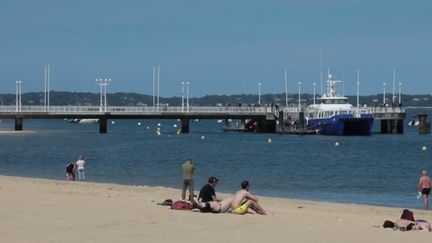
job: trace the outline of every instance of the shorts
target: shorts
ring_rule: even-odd
[[[239,214],[243,214],[247,213],[248,209],[248,205],[244,204],[236,208],[232,211],[232,213]]]
[[[422,195],[429,195],[430,193],[430,188],[423,188],[421,192]]]

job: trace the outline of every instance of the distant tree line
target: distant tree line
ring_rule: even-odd
[[[252,106],[258,104],[258,95],[254,94],[241,94],[237,95],[207,95],[202,97],[189,99],[190,106]],[[99,106],[100,98],[100,93],[76,92],[51,91],[50,94],[50,105],[56,106],[63,106],[67,105],[78,106]],[[153,106],[153,97],[149,95],[133,93],[126,93],[121,92],[117,93],[112,93],[108,94],[108,106]],[[432,98],[430,94],[424,95],[404,95],[401,96],[401,102],[403,106],[422,107],[432,107]],[[44,97],[43,92],[30,92],[22,94],[22,105],[43,105]],[[265,94],[261,95],[261,106],[276,104],[280,106],[285,106],[285,93],[278,94]],[[383,104],[383,94],[375,94],[377,95],[360,96],[359,101],[361,105],[374,105],[379,106]],[[165,105],[174,106],[181,106],[181,97],[160,97],[160,103]],[[15,105],[15,94],[0,94],[0,105]],[[301,101],[302,105],[308,105],[313,103],[313,94],[301,94]],[[289,106],[298,106],[298,94],[289,94],[288,99]],[[356,105],[357,101],[356,96],[347,96],[349,103]],[[391,94],[387,94],[386,99],[386,104],[392,105],[392,99]],[[393,99],[398,106],[398,95]]]

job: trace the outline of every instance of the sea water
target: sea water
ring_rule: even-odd
[[[86,180],[96,182],[105,182],[132,185],[154,185],[181,188],[181,166],[184,160],[190,158],[196,166],[195,187],[196,191],[207,182],[208,177],[215,176],[220,179],[216,191],[232,193],[239,189],[240,182],[245,179],[251,181],[251,192],[261,195],[325,201],[382,205],[390,206],[422,208],[422,201],[416,199],[418,180],[421,171],[425,169],[432,173],[432,135],[419,135],[417,129],[406,125],[419,110],[408,110],[403,135],[383,135],[374,133],[370,136],[308,136],[222,132],[223,123],[212,120],[191,121],[189,134],[177,135],[176,131],[181,126],[178,120],[109,120],[108,134],[98,134],[98,124],[73,124],[61,119],[57,120],[24,120],[24,130],[29,132],[8,134],[0,133],[0,174],[7,175],[65,180],[65,164],[77,161],[79,155],[85,155],[86,164]],[[3,120],[0,124],[0,130],[13,130],[13,120]],[[379,121],[375,121],[374,131],[379,131]],[[160,122],[160,136],[156,133]],[[423,145],[427,147],[426,151],[422,150]]]

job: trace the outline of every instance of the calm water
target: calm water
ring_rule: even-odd
[[[381,135],[377,134],[367,137],[297,136],[270,134],[225,133],[221,131],[222,125],[213,120],[191,123],[191,134],[178,136],[173,125],[179,123],[175,120],[115,120],[115,124],[109,124],[108,134],[98,134],[98,124],[71,124],[63,120],[24,120],[24,130],[35,132],[30,134],[0,135],[1,160],[0,165],[0,174],[8,175],[56,179],[64,180],[66,162],[75,161],[81,153],[85,155],[87,164],[86,173],[88,181],[107,182],[136,185],[159,185],[179,188],[181,180],[181,165],[184,159],[192,158],[197,168],[195,181],[197,191],[211,175],[221,178],[217,190],[231,193],[237,190],[241,180],[247,179],[251,182],[252,192],[264,195],[316,200],[373,204],[404,207],[422,207],[421,201],[416,199],[419,172],[424,169],[432,172],[432,135],[418,135],[417,129],[405,126],[405,133],[401,135]],[[12,120],[3,120],[0,124],[0,128],[11,130],[13,126]],[[158,121],[162,124],[162,135],[158,137],[155,133]],[[411,117],[418,111],[409,109],[407,117]],[[422,151],[422,146],[428,146],[428,151]],[[273,143],[266,143],[270,137]],[[341,145],[335,147],[335,141]],[[137,121],[143,124],[138,126]]]

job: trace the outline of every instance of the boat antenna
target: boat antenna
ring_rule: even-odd
[[[342,74],[342,96],[345,96],[344,85],[344,71]]]
[[[322,52],[322,48],[320,45],[320,87],[321,97],[323,94],[323,67]]]
[[[288,95],[287,90],[288,92],[287,87],[287,69],[284,69],[285,86],[285,98],[286,102],[284,103],[286,103],[286,107],[288,107]]]
[[[392,104],[396,103],[395,102],[395,81],[396,69],[394,66],[393,71],[393,82],[392,97]]]
[[[359,87],[360,83],[359,79],[360,75],[359,72],[359,68],[357,68],[357,84],[356,82],[357,86],[357,109],[359,109]]]

